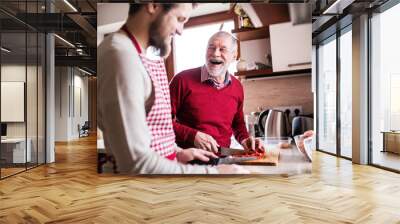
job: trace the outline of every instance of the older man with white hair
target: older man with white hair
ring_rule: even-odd
[[[225,147],[229,147],[231,143],[231,137],[233,133],[235,137],[247,150],[265,150],[259,140],[249,136],[245,126],[243,111],[244,92],[240,81],[228,72],[228,68],[231,63],[236,60],[237,54],[237,41],[229,32],[220,31],[211,36],[208,42],[206,54],[206,61],[204,66],[183,71],[175,76],[170,84],[170,88],[172,108],[172,115],[174,119],[173,125],[178,145],[182,147],[195,147],[217,152],[218,146]]]

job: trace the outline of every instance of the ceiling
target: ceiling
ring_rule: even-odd
[[[326,2],[323,0],[313,0],[313,9],[312,13],[313,19],[313,44],[317,44],[321,41],[336,33],[338,30],[342,29],[351,23],[353,17],[356,17],[362,14],[372,12],[381,6],[389,0],[339,0]]]
[[[199,3],[196,8],[195,8],[191,14],[191,17],[195,17],[204,15],[209,14],[225,11],[228,11],[230,8],[230,3]]]
[[[129,7],[128,3],[98,3],[98,21],[97,32],[101,34],[105,34],[109,33],[114,32],[120,28],[125,21],[127,17]],[[195,17],[218,12],[226,11],[230,9],[230,3],[198,3],[197,7],[191,12],[191,17]],[[120,13],[114,13],[118,11]]]
[[[55,38],[55,43],[56,65],[71,66],[79,66],[84,65],[86,69],[96,72],[96,37],[97,15],[97,0],[48,0],[49,4],[46,10],[45,0],[23,1],[0,0],[0,21],[2,33],[2,45],[13,51],[6,54],[2,53],[3,58],[13,59],[24,58],[20,56],[27,54],[28,59],[36,52],[36,45],[28,43],[31,39],[29,34],[27,39],[28,45],[25,44],[25,29],[30,27],[32,31],[41,33],[46,32],[55,33],[62,38]],[[66,40],[74,45],[74,47],[62,40]]]

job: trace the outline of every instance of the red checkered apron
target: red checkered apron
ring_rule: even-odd
[[[149,75],[153,84],[155,93],[155,98],[154,103],[147,115],[146,120],[152,136],[150,148],[162,156],[172,160],[176,159],[175,142],[175,134],[173,130],[171,111],[170,96],[168,81],[164,62],[162,59],[158,60],[153,60],[146,58],[142,52],[140,47],[135,38],[125,26],[121,29],[125,31],[132,41],[139,54],[143,64]]]

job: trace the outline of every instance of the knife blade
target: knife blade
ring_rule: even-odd
[[[206,162],[207,161],[203,161],[199,160],[198,159],[189,161],[188,163],[194,165],[194,164],[201,165],[210,165],[214,166],[224,164],[234,164],[246,161],[255,160],[259,158],[255,156],[250,156],[252,157],[233,157],[215,158],[210,158],[210,160]]]
[[[228,157],[220,158],[218,164],[218,165],[221,164],[234,164],[246,161],[255,160],[259,159],[257,158],[259,157],[253,156],[249,157]]]
[[[221,156],[239,155],[242,155],[248,153],[248,151],[242,149],[238,149],[222,147],[218,147],[218,151]]]

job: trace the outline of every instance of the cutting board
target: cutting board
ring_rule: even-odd
[[[240,164],[243,165],[259,165],[274,166],[278,165],[279,159],[280,150],[279,149],[275,149],[267,152],[264,156],[264,158],[255,160],[241,162]]]

